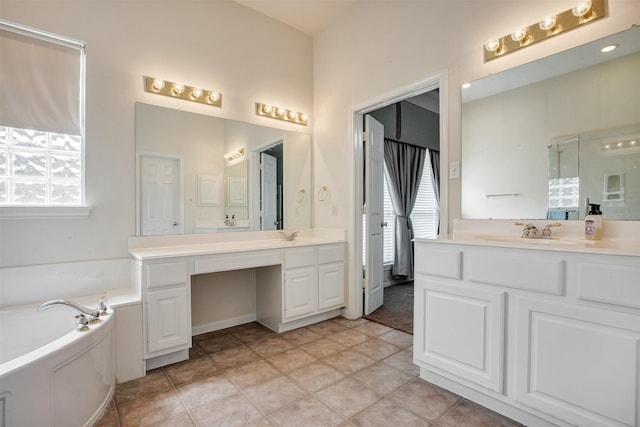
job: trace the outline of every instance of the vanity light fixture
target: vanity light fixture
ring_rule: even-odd
[[[308,115],[304,113],[273,106],[273,105],[257,102],[255,103],[256,109],[256,115],[280,120],[305,126],[308,124]]]
[[[145,91],[151,93],[157,94],[190,101],[218,107],[222,107],[222,95],[218,92],[208,90],[204,90],[198,87],[189,86],[152,77],[144,76]]]
[[[548,15],[543,19],[536,23],[528,26],[519,27],[510,34],[502,37],[489,40],[484,46],[483,50],[484,54],[484,61],[487,62],[491,60],[524,47],[597,20],[604,17],[606,13],[605,6],[606,0],[582,0],[576,3],[574,7],[557,14]]]
[[[245,149],[241,148],[229,153],[225,153],[224,157],[227,161],[231,161],[245,156]]]
[[[636,134],[637,135],[610,142],[603,143],[601,146],[601,151],[606,152],[612,152],[618,150],[624,150],[626,152],[633,148],[632,152],[637,152],[638,149],[640,149],[640,137]]]

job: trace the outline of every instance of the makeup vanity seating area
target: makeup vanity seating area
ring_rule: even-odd
[[[454,223],[454,233],[450,238],[439,240],[415,239],[414,361],[421,369],[421,377],[530,426],[640,426],[640,231],[638,222],[605,222],[605,239],[595,242],[583,240],[583,221],[563,221],[561,227],[554,228],[551,240],[520,238],[521,228],[506,220],[461,220]],[[550,221],[533,221],[539,228]]]
[[[322,229],[302,229],[293,241],[284,240],[278,231],[135,237],[129,240],[129,250],[134,262],[134,276],[142,290],[144,353],[146,371],[155,368],[187,359],[192,337],[191,309],[191,279],[193,275],[249,269],[255,269],[255,320],[277,332],[283,332],[311,324],[337,316],[345,303],[345,269],[346,243],[344,230]],[[218,297],[224,300],[225,294]]]

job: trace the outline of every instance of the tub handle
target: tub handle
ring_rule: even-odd
[[[107,295],[103,296],[102,296],[97,305],[97,310],[100,311],[100,316],[104,316],[110,314],[108,313],[109,307],[108,300],[106,296]]]
[[[89,321],[85,315],[80,313],[75,316],[76,320],[76,329],[79,331],[85,331],[89,330]]]

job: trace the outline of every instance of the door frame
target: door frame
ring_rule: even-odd
[[[345,315],[349,318],[360,318],[363,314],[363,303],[362,222],[364,187],[363,128],[363,119],[364,115],[373,111],[417,95],[439,88],[440,94],[439,98],[440,158],[440,236],[446,236],[448,232],[449,212],[448,208],[449,140],[449,128],[448,77],[447,70],[442,70],[424,79],[405,85],[351,107],[349,113],[350,117],[349,123],[353,144],[353,168],[354,172],[352,188],[354,205],[352,210],[353,214],[352,223],[353,231],[352,240],[354,250],[349,253],[349,265],[355,267],[349,273],[352,286],[348,286],[348,304],[345,309]]]
[[[157,157],[166,159],[177,160],[179,165],[178,181],[178,217],[179,225],[177,234],[185,234],[184,219],[184,160],[183,156],[146,151],[136,151],[136,175],[135,198],[135,202],[136,216],[135,220],[136,224],[136,236],[141,236],[141,230],[142,222],[140,217],[141,213],[140,196],[141,198],[141,167],[142,157]]]

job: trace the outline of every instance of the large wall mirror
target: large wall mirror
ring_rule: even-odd
[[[136,235],[146,235],[249,231],[311,227],[311,139],[310,135],[145,104],[136,103]]]
[[[640,27],[628,30],[582,46],[472,82],[471,87],[462,89],[462,155],[461,159],[462,219],[584,219],[586,203],[600,204],[606,220],[640,220],[640,116],[638,106],[640,93]],[[607,53],[600,52],[602,47],[617,44],[617,49]]]

